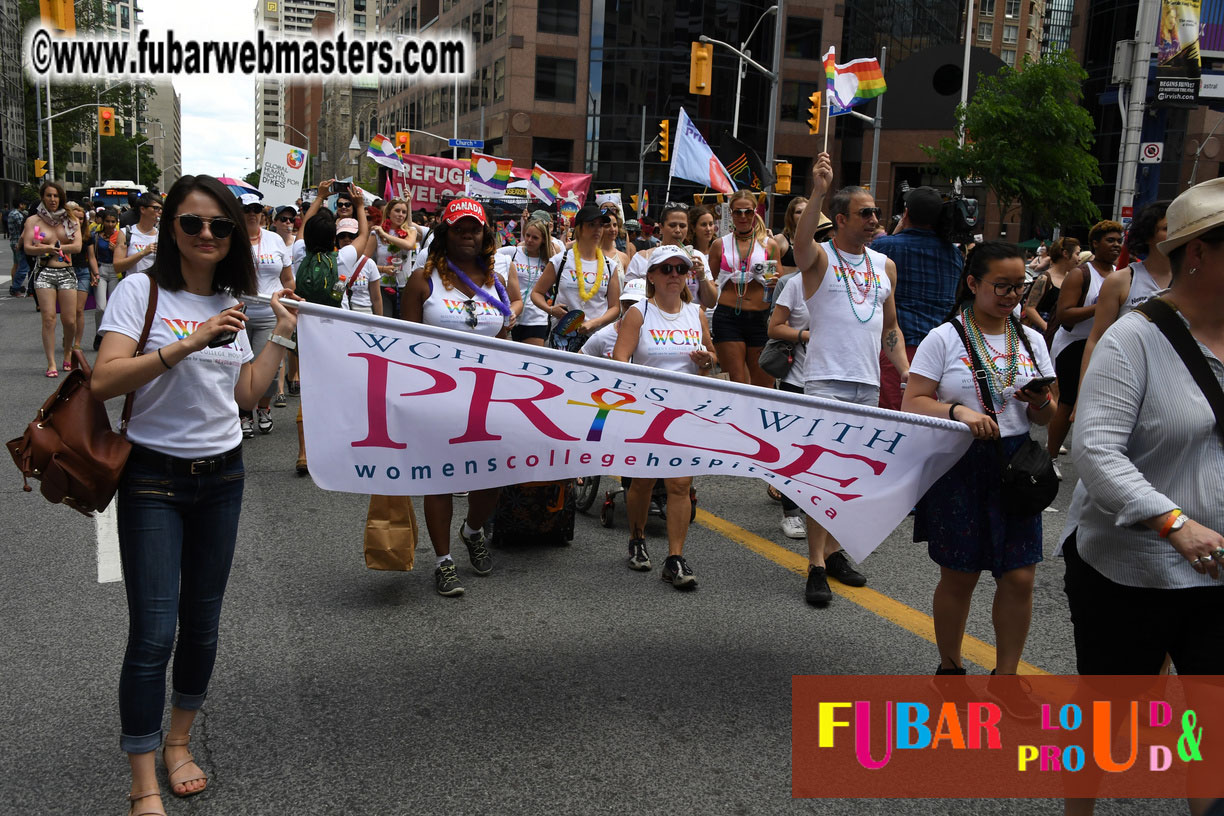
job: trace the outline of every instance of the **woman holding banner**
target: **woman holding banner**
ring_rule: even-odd
[[[709,374],[718,362],[705,314],[694,301],[687,283],[693,261],[683,247],[665,245],[654,250],[646,278],[646,299],[634,304],[622,320],[613,352],[614,360],[691,374]],[[667,494],[667,519],[669,554],[664,564],[662,579],[678,589],[695,589],[697,584],[693,571],[682,555],[692,513],[690,494],[692,476],[664,478]],[[650,570],[651,564],[645,545],[644,533],[655,478],[634,478],[628,489],[626,501],[630,523],[629,568],[641,571]],[[657,342],[656,337],[669,337],[666,343]]]
[[[580,310],[585,314],[580,333],[587,336],[616,320],[619,313],[620,273],[615,261],[606,257],[599,245],[606,227],[612,222],[594,203],[584,205],[574,217],[574,245],[553,256],[541,274],[530,294],[531,300],[536,307],[555,318],[561,319],[572,310]]]
[[[710,268],[717,271],[716,287],[719,295],[712,322],[720,360],[733,381],[773,388],[774,378],[759,368],[758,358],[768,339],[769,291],[777,275],[769,273],[767,262],[774,261],[775,269],[781,255],[777,243],[768,236],[763,222],[756,211],[756,195],[749,190],[739,190],[729,199],[732,215],[733,232],[710,246]]]
[[[996,581],[993,612],[997,652],[995,674],[1015,674],[1030,627],[1035,567],[1042,559],[1041,512],[1009,515],[1002,506],[1002,466],[1028,439],[1032,424],[1047,425],[1056,410],[1049,386],[1055,372],[1041,335],[1012,316],[1026,284],[1025,266],[1021,249],[1003,242],[984,242],[968,254],[954,317],[932,330],[920,344],[911,365],[901,410],[964,423],[976,438],[969,450],[920,500],[915,512],[914,541],[927,540],[929,557],[940,567],[940,579],[934,594],[933,619],[940,660],[936,675],[964,675],[961,648],[973,593],[982,570],[990,570]],[[980,379],[966,362],[971,357],[989,362]]]
[[[515,300],[519,299],[516,281],[512,280],[510,292],[493,270],[497,238],[481,204],[467,197],[453,200],[444,209],[432,241],[424,268],[414,273],[403,291],[402,306],[404,320],[492,337],[506,338]],[[449,493],[423,496],[426,525],[438,561],[434,575],[436,592],[444,596],[458,596],[464,594],[450,550],[450,527],[453,520],[453,495]],[[491,574],[493,566],[482,528],[495,510],[500,488],[470,491],[467,516],[460,530],[460,537],[467,548],[473,570],[480,576]]]

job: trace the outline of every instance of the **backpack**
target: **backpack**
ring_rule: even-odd
[[[333,306],[340,301],[333,293],[333,289],[339,278],[337,263],[337,253],[333,251],[325,253],[308,253],[299,266],[295,280],[295,294],[312,303]]]

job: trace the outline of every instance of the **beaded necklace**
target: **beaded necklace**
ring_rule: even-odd
[[[474,296],[480,298],[493,306],[505,317],[510,317],[511,311],[508,295],[497,274],[486,272],[486,277],[492,277],[497,296],[490,296],[484,288],[478,286],[456,265],[448,259],[447,263],[449,268],[465,286],[472,290]]]
[[[598,269],[595,281],[591,289],[587,289],[582,270],[582,254],[580,250],[574,252],[575,272],[579,296],[582,302],[585,303],[592,299],[602,288],[606,269],[606,262],[602,251],[597,245],[595,251]]]
[[[963,310],[962,317],[970,343],[986,373],[986,382],[994,407],[987,406],[982,396],[978,376],[972,378],[979,400],[985,409],[996,416],[1003,412],[1007,399],[1006,390],[1014,385],[1019,366],[1019,347],[1020,341],[1012,321],[1006,320],[1004,326],[1004,333],[1007,350],[1003,353],[994,348],[989,342],[976,321],[972,303]],[[994,362],[1000,356],[1006,359],[1006,368],[1000,372]]]
[[[851,283],[857,265],[848,263],[838,250],[835,241],[830,241],[829,244],[845,274],[843,281],[852,312],[858,322],[864,324],[872,320],[878,308],[880,296],[880,286],[876,278],[868,251],[865,247],[863,256],[866,267],[864,284],[859,284],[857,280],[853,280],[853,290]],[[865,318],[859,314],[856,304],[861,305],[866,303],[868,295],[874,290],[874,298],[870,314]],[[861,299],[856,301],[853,293],[854,289],[860,293]]]
[[[733,267],[738,271],[738,280],[732,281],[737,294],[737,300],[734,313],[738,316],[741,312],[742,301],[747,289],[747,272],[752,253],[755,248],[755,239],[750,231],[749,236],[749,251],[747,259],[741,256],[738,249],[739,232],[731,234]]]

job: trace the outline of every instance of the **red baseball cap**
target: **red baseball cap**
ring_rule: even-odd
[[[466,197],[456,199],[447,204],[443,211],[441,218],[444,223],[452,225],[462,218],[467,217],[473,217],[483,225],[487,225],[487,218],[483,206],[475,200]]]

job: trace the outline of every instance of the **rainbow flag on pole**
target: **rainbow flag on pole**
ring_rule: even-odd
[[[828,93],[829,117],[847,113],[855,106],[886,92],[886,84],[878,60],[874,58],[857,59],[845,64],[836,64],[835,59],[835,48],[831,46],[824,59]]]
[[[529,186],[530,193],[547,205],[552,205],[560,195],[560,185],[558,179],[538,165],[534,163]]]
[[[513,161],[473,151],[470,158],[469,179],[467,191],[469,195],[495,196],[500,197],[504,196],[511,176]]]
[[[394,142],[381,134],[375,134],[367,150],[367,156],[371,158],[377,163],[390,169],[405,173],[405,167],[396,150]]]

